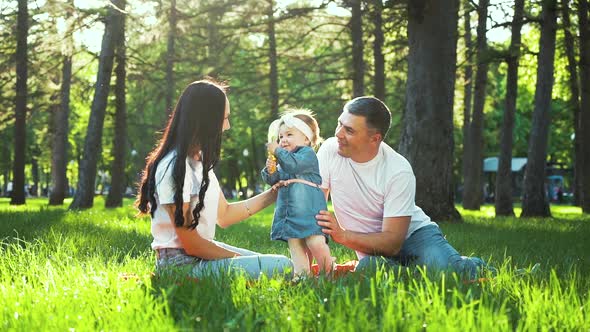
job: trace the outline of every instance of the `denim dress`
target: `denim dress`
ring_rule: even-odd
[[[271,240],[287,240],[293,238],[304,238],[314,235],[323,235],[328,241],[328,236],[322,232],[322,228],[317,223],[315,216],[321,210],[328,210],[324,193],[319,187],[322,181],[319,172],[319,163],[315,153],[311,147],[303,146],[290,152],[280,147],[275,150],[278,165],[277,171],[270,175],[265,167],[261,173],[263,179],[268,185],[273,185],[280,180],[301,179],[317,184],[316,186],[295,182],[279,189],[271,231]]]

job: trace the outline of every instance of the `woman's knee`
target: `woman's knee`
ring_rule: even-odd
[[[269,277],[276,274],[279,275],[288,275],[293,273],[294,266],[292,260],[285,256],[281,255],[259,255],[259,264],[261,271],[269,276]]]
[[[292,274],[293,264],[290,259],[282,255],[276,255],[266,254],[268,255],[241,256],[231,259],[227,259],[208,261],[204,264],[200,264],[193,267],[192,271],[192,275],[198,277],[203,277],[207,276],[214,277],[224,274],[244,274],[250,278],[257,279],[262,273],[268,277],[279,276],[283,275],[287,277]]]

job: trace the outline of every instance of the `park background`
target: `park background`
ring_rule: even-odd
[[[445,1],[277,1],[269,0],[137,1],[18,1],[0,3],[0,190],[4,198],[0,198],[0,287],[7,305],[2,309],[3,325],[9,329],[124,329],[135,328],[284,329],[372,328],[523,329],[587,329],[590,324],[588,244],[590,200],[590,134],[590,112],[590,31],[587,0]],[[224,134],[221,161],[215,171],[228,198],[243,199],[263,189],[259,173],[264,164],[267,127],[287,106],[304,107],[316,112],[324,138],[332,136],[344,103],[357,95],[375,95],[386,102],[393,114],[392,128],[385,141],[409,160],[417,177],[417,204],[440,223],[450,240],[462,253],[482,255],[500,269],[492,281],[467,285],[452,277],[432,279],[415,271],[405,276],[383,272],[372,278],[346,277],[337,283],[311,282],[293,286],[281,281],[265,280],[253,285],[242,279],[189,283],[152,279],[153,254],[149,249],[149,219],[137,219],[131,204],[145,159],[156,143],[179,94],[188,83],[207,76],[228,82],[232,129]],[[266,240],[272,209],[235,228],[219,231],[220,239],[266,252],[287,254],[286,247]],[[341,261],[354,258],[351,252],[335,245],[334,252]],[[366,318],[352,321],[347,312]]]
[[[91,208],[95,193],[108,195],[107,206],[120,206],[123,194],[133,195],[148,152],[152,150],[181,91],[190,82],[208,76],[228,82],[232,109],[232,130],[225,135],[221,162],[216,170],[226,194],[242,198],[260,190],[263,184],[258,173],[264,164],[267,125],[287,106],[309,108],[317,114],[324,138],[332,136],[343,104],[354,97],[370,93],[385,101],[393,113],[392,130],[385,141],[409,159],[417,176],[417,202],[436,220],[459,220],[454,201],[462,201],[465,208],[476,211],[485,200],[495,201],[500,215],[512,215],[512,201],[524,199],[524,214],[548,216],[547,202],[558,198],[590,209],[588,181],[583,183],[584,155],[590,164],[590,145],[581,128],[589,123],[589,42],[586,1],[495,1],[451,3],[440,8],[426,1],[226,1],[110,1],[3,1],[1,10],[2,20],[0,118],[0,187],[5,195],[11,190],[13,204],[24,204],[27,195],[49,195],[51,204],[62,204],[64,197],[76,193],[71,208]],[[483,158],[498,158],[495,171],[484,173]],[[527,158],[524,165],[511,170],[511,157]]]

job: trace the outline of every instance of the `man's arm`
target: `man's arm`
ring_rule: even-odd
[[[387,217],[383,219],[383,227],[381,232],[369,233],[362,233],[346,230],[341,227],[333,214],[328,211],[321,211],[316,217],[320,226],[324,227],[323,232],[332,236],[333,240],[352,249],[372,255],[393,256],[398,254],[401,249],[407,234],[411,218],[410,216],[398,217]]]
[[[327,188],[321,188],[325,195],[326,202],[328,202],[328,199],[330,190]]]

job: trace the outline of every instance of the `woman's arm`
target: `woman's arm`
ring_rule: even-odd
[[[232,203],[228,203],[222,192],[220,194],[218,212],[218,225],[225,228],[241,221],[260,211],[274,202],[277,199],[276,184],[275,187],[271,188],[249,199]]]
[[[162,206],[164,207],[168,214],[183,248],[188,255],[198,257],[206,260],[229,258],[240,256],[239,253],[234,252],[218,246],[216,244],[201,237],[196,229],[190,229],[184,226],[178,227],[174,225],[175,204],[167,204]],[[186,226],[193,218],[189,203],[183,203],[183,214]]]

